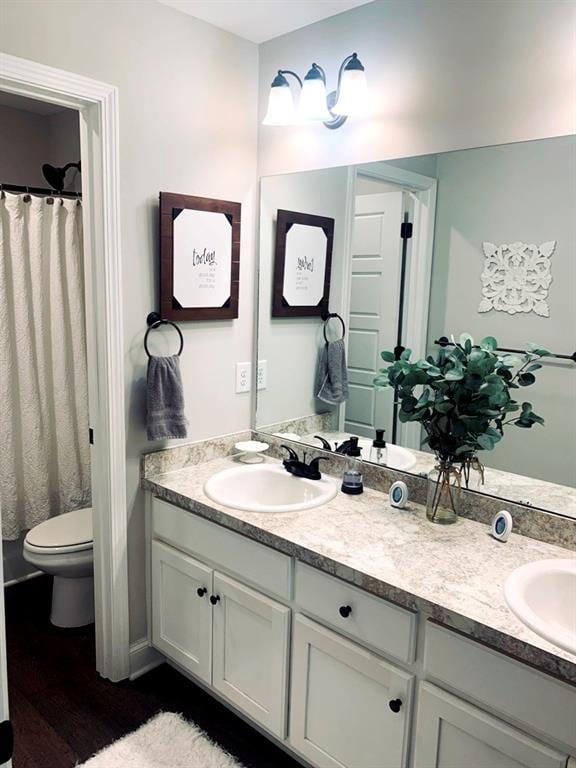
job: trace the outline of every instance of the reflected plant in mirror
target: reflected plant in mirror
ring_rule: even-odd
[[[497,354],[504,371],[517,355],[518,363],[508,368],[515,385],[506,390],[519,409],[508,412],[502,422],[504,440],[496,422],[497,413],[473,441],[472,460],[454,464],[461,472],[462,516],[483,503],[465,490],[576,519],[576,303],[573,296],[576,283],[576,188],[575,181],[576,135],[538,140],[403,158],[376,158],[371,162],[268,177],[261,181],[259,269],[258,359],[267,363],[267,381],[258,390],[254,423],[259,430],[321,450],[332,450],[356,436],[367,468],[366,477],[377,476],[383,483],[391,472],[426,477],[437,463],[435,448],[422,444],[423,428],[418,421],[406,420],[391,386],[375,388],[372,383],[382,365],[381,350],[412,349],[411,361],[437,359],[439,349],[451,351],[450,332],[465,330],[477,340],[496,336],[499,349],[475,350],[465,365],[485,366],[484,352]],[[324,327],[320,314],[279,318],[272,311],[279,212],[288,210],[324,217],[333,222],[332,255],[329,272],[330,294],[327,309],[343,318],[348,398],[332,405],[317,397],[316,366],[327,342],[342,338],[337,322]],[[526,340],[536,340],[552,354],[539,356],[535,348],[526,350],[534,359],[524,361]],[[527,429],[533,412],[546,418],[545,428]],[[534,402],[534,408],[522,407],[524,401]]]
[[[543,367],[538,359],[551,355],[548,351],[531,343],[523,356],[498,353],[498,341],[492,336],[485,337],[477,346],[470,334],[463,334],[451,350],[441,348],[436,355],[411,362],[411,349],[405,349],[397,360],[393,351],[382,351],[381,358],[390,365],[381,369],[374,381],[375,389],[394,387],[401,423],[419,422],[426,434],[422,442],[435,452],[437,463],[429,475],[427,514],[430,521],[445,524],[455,522],[457,518],[459,493],[463,479],[466,486],[470,484],[470,472],[477,471],[483,477],[483,468],[477,456],[477,452],[492,450],[504,435],[504,428],[509,425],[527,429],[535,424],[544,425],[544,418],[534,412],[531,402],[517,402],[511,392],[533,385],[536,381],[535,372]]]

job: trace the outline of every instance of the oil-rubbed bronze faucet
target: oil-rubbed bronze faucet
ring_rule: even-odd
[[[319,468],[319,461],[328,457],[318,457],[314,459],[307,465],[305,461],[306,455],[304,452],[304,460],[300,461],[296,452],[290,447],[286,445],[279,446],[289,453],[289,458],[283,460],[283,465],[287,472],[297,477],[315,480],[321,480],[321,475]]]

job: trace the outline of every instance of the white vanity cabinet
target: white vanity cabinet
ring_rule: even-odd
[[[413,677],[353,642],[300,615],[295,616],[293,636],[290,735],[290,743],[315,766],[327,768],[398,768],[405,765],[407,748]]]
[[[151,543],[151,587],[152,641],[154,646],[183,669],[212,687],[251,718],[281,739],[286,737],[290,617],[291,609],[225,574],[167,543],[154,538]],[[218,558],[218,547],[223,545],[220,556],[224,566],[228,550],[233,548],[234,538],[239,539],[236,556],[245,542],[235,534],[214,526],[213,539],[218,542],[213,552]],[[163,519],[155,531],[164,531],[177,521],[181,510],[162,503],[155,510]],[[253,556],[247,568],[249,575],[256,574],[266,565],[269,554],[263,546],[254,544]],[[198,538],[185,536],[178,544],[189,550],[197,546]],[[278,584],[282,586],[284,573],[280,568]],[[274,557],[273,562],[285,565]]]
[[[256,721],[281,738],[285,737],[289,645],[290,609],[226,576],[214,573],[214,598],[216,602],[213,613],[213,670],[212,683],[214,688]]]
[[[566,768],[568,756],[559,752],[464,701],[428,683],[422,683],[420,687],[416,731],[414,768],[503,768]]]
[[[211,683],[212,665],[212,607],[208,599],[212,593],[213,572],[211,568],[159,541],[153,541],[151,547],[152,603],[152,641],[155,647],[181,666],[207,683]]]
[[[418,621],[418,613],[380,598],[250,538],[158,499],[152,501],[150,554],[151,643],[169,659],[245,715],[313,768],[576,768],[569,755],[576,755],[576,688],[432,620]]]

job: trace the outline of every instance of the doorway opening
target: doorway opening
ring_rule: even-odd
[[[72,183],[80,159],[82,178],[82,217],[85,295],[85,327],[89,428],[95,439],[91,448],[89,477],[81,490],[90,494],[93,511],[93,543],[95,616],[94,648],[96,669],[102,676],[116,682],[129,676],[128,587],[127,581],[124,392],[122,317],[122,292],[119,225],[117,90],[112,86],[6,54],[0,54],[0,92],[4,99],[24,99],[42,103],[44,110],[64,114],[63,110],[73,110],[79,123],[81,158],[46,161],[56,169],[62,169],[67,184]],[[9,720],[3,606],[0,599],[0,722]],[[54,175],[38,183],[24,182],[24,195],[32,198],[31,202],[17,201],[23,205],[46,205],[46,197],[34,194],[33,188],[56,183]],[[79,204],[79,196],[52,195],[53,200],[66,199],[61,205],[66,210]],[[13,180],[1,178],[6,186],[5,196],[18,197],[18,191],[8,192],[8,184],[18,185]],[[0,560],[0,584],[4,583],[3,568],[4,562]],[[70,382],[69,391],[74,392],[74,382]],[[40,294],[45,287],[35,285]],[[80,507],[87,500],[77,499]]]

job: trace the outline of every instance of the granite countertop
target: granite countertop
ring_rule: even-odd
[[[575,557],[572,551],[513,533],[506,544],[491,538],[487,525],[464,519],[448,527],[428,524],[423,506],[411,504],[409,509],[399,510],[391,507],[385,494],[369,489],[359,496],[347,496],[340,493],[330,502],[318,508],[288,513],[255,513],[226,508],[208,499],[203,492],[203,484],[213,474],[239,464],[232,457],[216,459],[166,473],[142,478],[143,487],[159,497],[285,553],[402,606],[423,612],[428,616],[539,668],[576,684],[576,657],[541,638],[520,622],[506,605],[502,587],[508,575],[519,566],[534,560]],[[279,463],[268,457],[268,463]]]

